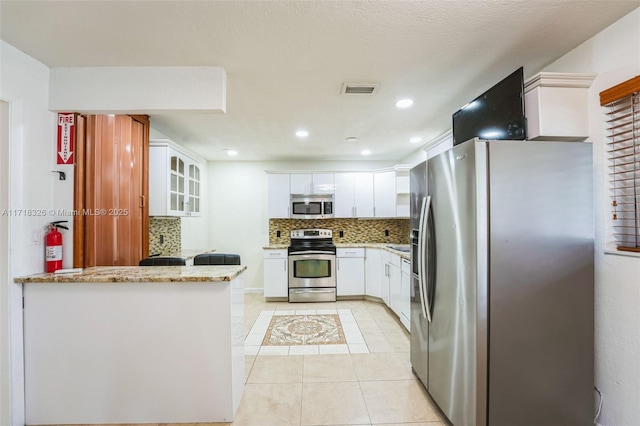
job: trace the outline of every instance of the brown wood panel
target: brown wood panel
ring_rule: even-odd
[[[147,197],[148,189],[148,119],[121,115],[88,116],[85,162],[85,189],[84,198],[85,210],[91,213],[85,216],[84,243],[84,266],[137,265],[140,259],[148,256],[148,208],[140,202]]]
[[[640,76],[637,76],[610,88],[600,92],[600,105],[604,106],[612,102],[616,101],[632,94],[640,91]]]
[[[73,268],[84,267],[84,253],[85,217],[82,213],[85,207],[84,195],[85,193],[86,148],[86,116],[76,114],[75,119],[76,127],[74,165],[74,210],[76,214],[73,218]]]

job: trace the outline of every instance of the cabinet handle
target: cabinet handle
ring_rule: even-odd
[[[139,197],[140,205],[139,207],[143,208],[145,205],[145,197],[144,195],[140,195]]]
[[[287,270],[287,261],[286,258],[283,262],[284,268],[285,273]]]
[[[357,214],[357,206],[354,207],[355,212],[354,217],[355,217],[359,216]]]
[[[336,259],[337,269],[337,270],[341,269],[339,267],[339,259]]]

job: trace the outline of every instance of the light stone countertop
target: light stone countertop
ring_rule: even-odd
[[[196,255],[201,254],[212,253],[216,252],[216,249],[184,249],[180,251],[172,253],[164,254],[160,254],[156,256],[149,256],[152,257],[180,257],[186,259],[184,260],[189,260],[194,259]]]
[[[388,247],[389,245],[396,246],[410,246],[407,244],[377,243],[335,243],[337,248],[373,248],[382,249],[391,253],[398,255],[402,258],[410,260],[411,256],[410,252],[404,252],[392,249],[393,248]],[[286,249],[290,246],[286,244],[274,244],[270,245],[261,247],[265,250],[271,250]]]
[[[270,245],[261,247],[265,250],[277,250],[286,249],[290,246],[287,244],[274,244]]]
[[[14,282],[23,284],[28,283],[115,283],[148,282],[230,282],[248,268],[244,265],[203,265],[201,266],[102,266],[85,268],[82,272],[67,274],[42,273],[23,277],[15,278]]]

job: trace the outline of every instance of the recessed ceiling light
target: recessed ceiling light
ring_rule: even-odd
[[[348,137],[344,140],[347,142],[357,142],[359,138],[351,136],[353,137]]]
[[[227,154],[227,155],[232,156],[236,156],[238,155],[238,151],[230,149],[225,149],[225,150]]]
[[[409,142],[412,143],[418,143],[422,141],[422,138],[417,136],[415,137],[410,138]]]
[[[361,155],[366,156],[367,156],[371,154],[371,151],[369,150],[363,150],[362,152],[361,150]]]
[[[296,131],[296,136],[300,138],[304,138],[308,136],[309,135],[308,131],[307,131],[303,129]]]
[[[411,99],[403,99],[396,102],[396,107],[401,108],[407,108],[412,106],[413,104],[413,100]]]

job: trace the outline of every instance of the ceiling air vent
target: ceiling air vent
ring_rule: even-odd
[[[346,95],[373,95],[377,91],[379,84],[377,83],[343,83],[342,87],[341,94]]]

